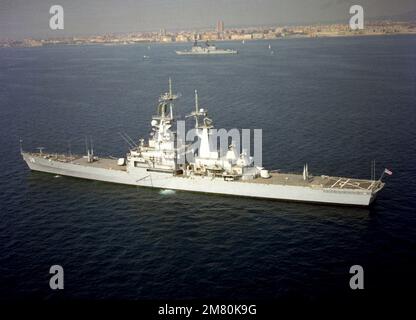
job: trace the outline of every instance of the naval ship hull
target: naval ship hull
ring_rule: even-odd
[[[237,54],[237,52],[210,52],[202,53],[186,52],[176,51],[176,54],[179,55],[230,55]]]
[[[128,172],[125,166],[118,166],[116,160],[110,159],[103,159],[90,163],[82,157],[69,161],[65,159],[50,155],[42,155],[22,152],[23,158],[31,170],[45,172],[60,175],[114,183],[156,188],[229,195],[280,200],[355,206],[367,206],[371,204],[378,192],[383,188],[384,184],[380,181],[363,180],[332,177],[324,177],[320,185],[309,183],[302,184],[296,180],[302,175],[276,174],[270,179],[257,178],[252,180],[242,181],[225,181],[222,177],[190,176],[175,175],[171,172],[162,172],[146,168],[130,168]],[[323,186],[325,181],[327,187]]]

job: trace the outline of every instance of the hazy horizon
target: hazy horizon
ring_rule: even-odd
[[[158,0],[86,0],[1,0],[0,7],[0,38],[22,39],[28,37],[41,38],[112,33],[155,31],[163,28],[170,31],[210,28],[214,28],[217,20],[223,20],[226,28],[232,26],[278,25],[324,23],[339,21],[349,22],[349,7],[355,3],[364,6],[365,18],[370,19],[381,17],[394,17],[416,12],[416,2],[412,0],[399,0],[394,2],[387,0],[363,0],[359,1],[341,0],[312,0],[308,1],[296,0]],[[49,29],[49,8],[53,5],[62,5],[64,9],[65,30],[54,31]]]

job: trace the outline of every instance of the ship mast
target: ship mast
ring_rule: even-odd
[[[169,98],[172,99],[172,82],[170,76],[169,79]],[[173,119],[173,107],[171,102],[169,103],[170,113],[170,118]]]
[[[198,93],[196,89],[195,92],[195,111],[192,112],[188,115],[185,117],[194,117],[195,121],[195,129],[200,129],[202,126],[199,125],[199,121],[198,118],[203,116],[204,117],[205,117],[203,120],[203,124],[205,123],[205,119],[211,120],[206,117],[208,113],[203,109],[201,108],[200,110],[199,105]]]
[[[181,96],[178,94],[174,94],[172,90],[172,81],[170,77],[169,80],[169,91],[161,95],[159,99],[159,104],[158,111],[159,109],[158,115],[162,117],[166,117],[165,111],[165,106],[169,105],[169,117],[172,121],[174,117],[173,114],[173,101],[178,99]]]
[[[195,90],[195,128],[198,128],[198,121],[199,111],[199,107],[198,94],[197,90]]]

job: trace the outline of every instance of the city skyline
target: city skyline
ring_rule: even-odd
[[[169,31],[207,29],[205,28],[218,29],[220,21],[228,27],[241,27],[265,25],[286,25],[308,23],[348,22],[349,16],[349,7],[357,2],[346,0],[315,0],[305,3],[299,0],[258,0],[254,1],[242,0],[215,0],[211,1],[197,0],[152,0],[133,1],[129,0],[116,1],[108,0],[103,1],[93,0],[84,1],[78,0],[61,0],[57,1],[47,0],[35,0],[31,2],[20,0],[4,0],[0,5],[0,38],[22,39],[27,38],[42,38],[142,31],[142,32],[159,30],[163,29]],[[366,19],[375,19],[379,17],[410,17],[412,12],[416,12],[416,2],[408,0],[401,0],[394,3],[386,0],[362,0],[360,4],[364,7]],[[55,4],[62,5],[64,9],[65,25],[65,30],[53,31],[49,29],[49,7]]]

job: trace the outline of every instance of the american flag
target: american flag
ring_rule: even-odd
[[[385,168],[384,173],[386,173],[386,174],[391,176],[393,174],[392,171],[388,170],[390,169]]]

